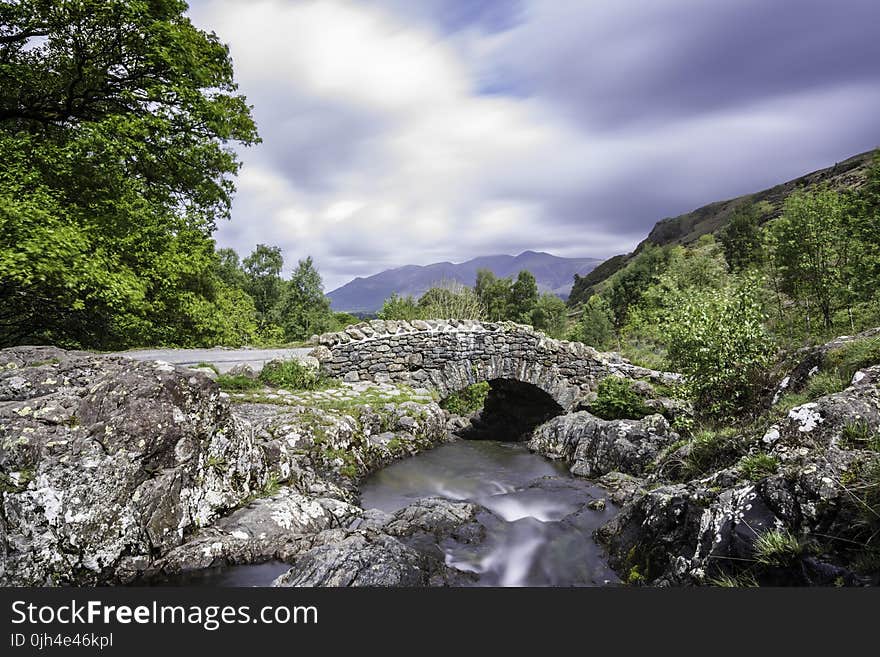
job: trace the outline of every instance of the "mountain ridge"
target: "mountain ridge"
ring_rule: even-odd
[[[452,280],[470,286],[474,285],[477,270],[483,268],[490,269],[498,277],[515,276],[520,270],[527,269],[534,274],[540,291],[553,293],[566,299],[574,282],[574,275],[585,275],[601,262],[602,258],[565,258],[541,251],[527,250],[516,255],[496,254],[475,257],[460,263],[445,261],[423,265],[404,265],[382,271],[367,277],[357,277],[326,294],[334,311],[361,313],[371,313],[381,309],[382,302],[393,293],[418,297],[433,285],[443,280]]]

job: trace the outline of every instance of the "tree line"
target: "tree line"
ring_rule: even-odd
[[[563,300],[551,293],[540,293],[534,275],[528,270],[521,270],[515,279],[511,277],[499,278],[489,269],[478,269],[473,288],[455,281],[440,281],[417,299],[412,296],[393,295],[384,301],[382,309],[378,313],[379,318],[400,320],[449,318],[497,321],[510,321],[531,325],[558,339],[565,336],[567,325],[567,309]]]

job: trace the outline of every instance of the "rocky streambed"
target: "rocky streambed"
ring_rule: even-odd
[[[875,452],[869,437],[880,428],[880,366],[860,369],[847,389],[788,409],[756,435],[729,436],[707,468],[692,470],[706,448],[698,439],[683,439],[660,413],[637,420],[603,420],[583,410],[560,415],[538,427],[527,443],[451,442],[464,421],[441,410],[430,391],[392,383],[352,382],[313,392],[267,390],[233,396],[221,391],[209,375],[158,361],[140,361],[43,347],[0,349],[0,583],[7,585],[109,585],[156,583],[304,586],[574,585],[633,584],[678,585],[716,583],[726,577],[794,584],[869,584],[877,579],[855,562],[864,555],[864,510],[859,486]],[[760,563],[757,542],[770,534],[794,540],[776,562]]]

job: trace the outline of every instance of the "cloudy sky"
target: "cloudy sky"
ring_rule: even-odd
[[[288,265],[309,254],[315,258],[328,289],[396,265],[465,260],[476,255],[543,250],[559,255],[605,257],[630,250],[658,219],[686,212],[708,202],[764,188],[880,145],[880,4],[873,0],[202,0],[191,0],[191,16],[198,26],[213,30],[230,46],[240,87],[254,108],[263,143],[245,151],[232,220],[218,229],[217,242],[247,254],[257,242],[281,245]]]

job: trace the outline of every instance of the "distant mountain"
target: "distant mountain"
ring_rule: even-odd
[[[528,270],[534,274],[541,292],[551,292],[566,300],[571,289],[575,273],[582,276],[592,270],[602,260],[591,258],[564,258],[541,252],[526,251],[516,256],[500,255],[478,257],[459,264],[444,262],[423,266],[409,265],[381,272],[366,278],[359,277],[326,294],[334,311],[369,313],[381,309],[383,301],[394,293],[419,297],[433,285],[441,281],[455,280],[470,287],[475,283],[477,270],[483,268],[491,270],[498,277],[516,276],[520,270]]]

